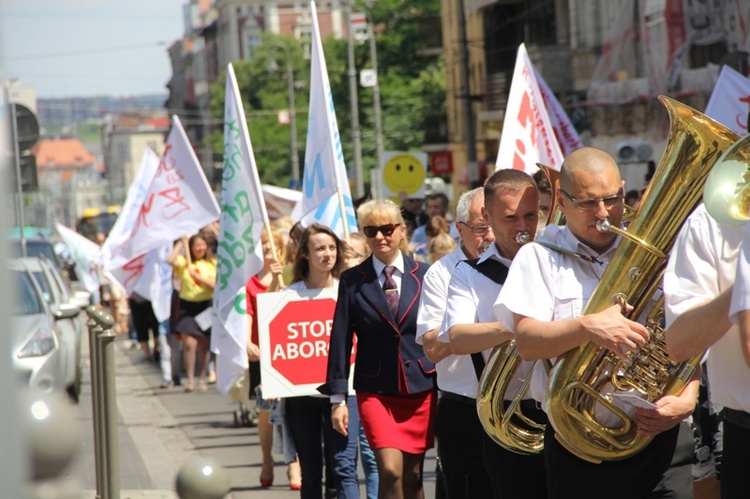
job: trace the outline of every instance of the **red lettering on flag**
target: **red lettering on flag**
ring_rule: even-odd
[[[165,205],[162,213],[165,219],[170,220],[191,209],[184,201],[185,199],[184,195],[181,195],[180,187],[171,187],[173,188],[166,189],[158,193],[161,196],[170,201],[170,203]]]

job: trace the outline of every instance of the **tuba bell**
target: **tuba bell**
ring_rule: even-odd
[[[738,141],[724,156],[721,160],[711,171],[706,182],[704,193],[704,203],[707,211],[718,222],[730,225],[745,225],[750,219],[750,163],[748,159],[748,152],[750,148],[750,134]]]
[[[670,131],[666,150],[627,231],[612,229],[623,237],[598,286],[585,307],[584,314],[598,313],[618,302],[626,302],[634,308],[627,316],[635,321],[647,312],[646,326],[650,334],[649,341],[626,362],[611,352],[592,342],[579,346],[560,357],[549,377],[547,414],[561,444],[579,458],[595,463],[629,458],[647,446],[653,437],[637,435],[636,426],[625,410],[614,401],[618,393],[627,393],[651,402],[667,395],[679,394],[691,378],[702,357],[698,355],[684,362],[675,362],[666,351],[662,301],[656,300],[669,252],[684,221],[699,203],[709,171],[728,147],[740,138],[737,134],[699,112],[670,98],[660,96],[670,116]],[[614,422],[601,422],[603,409]]]

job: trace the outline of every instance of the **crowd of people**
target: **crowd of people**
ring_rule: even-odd
[[[663,279],[668,351],[676,362],[711,352],[684,381],[685,389],[634,408],[628,414],[639,436],[649,437],[643,449],[628,457],[593,463],[560,437],[548,419],[549,373],[544,364],[593,342],[628,362],[651,338],[642,318],[627,318],[628,304],[617,304],[595,313],[583,314],[623,238],[617,232],[600,230],[601,220],[622,228],[626,204],[637,207],[642,191],[626,191],[616,161],[604,151],[586,146],[570,154],[563,163],[558,182],[510,169],[499,169],[480,187],[461,194],[452,217],[444,194],[403,200],[401,207],[389,200],[369,200],[357,207],[358,230],[346,242],[324,225],[303,226],[283,219],[263,235],[264,267],[246,283],[250,393],[259,408],[258,429],[263,458],[259,485],[266,487],[274,484],[274,440],[282,450],[290,487],[306,498],[359,497],[358,459],[364,468],[367,498],[423,498],[424,454],[437,443],[439,468],[437,493],[440,498],[688,498],[741,497],[750,489],[741,460],[750,441],[750,293],[750,244],[742,229],[715,222],[701,205],[680,230]],[[266,401],[261,377],[257,298],[260,293],[332,288],[338,295],[330,337],[326,378],[316,394]],[[176,296],[172,320],[159,324],[138,296],[129,297],[137,339],[148,356],[148,330],[161,339],[169,331],[182,337],[186,391],[205,390],[210,379],[209,331],[195,320],[210,303],[216,278],[215,237],[201,233],[177,242],[168,260],[174,269]],[[483,424],[475,406],[482,373],[494,350],[512,339],[521,358],[510,387],[531,380],[519,403],[527,423],[545,426],[543,452],[522,453],[506,448]],[[547,224],[550,210],[564,216],[564,225]],[[179,382],[180,368],[162,384],[166,389]],[[356,343],[353,389],[350,393],[350,360]],[[162,356],[170,343],[157,341]]]

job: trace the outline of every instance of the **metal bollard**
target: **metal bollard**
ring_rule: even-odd
[[[111,330],[114,324],[113,317],[92,306],[86,309],[88,316],[90,354],[92,391],[92,408],[94,424],[94,435],[97,499],[120,499],[119,453],[114,352],[114,335]]]
[[[80,428],[73,409],[61,394],[44,394],[36,392],[26,393],[23,399],[24,421],[26,426],[32,464],[32,482],[27,484],[24,497],[30,499],[80,499],[82,495],[79,482],[67,476],[64,472],[72,463],[76,454],[80,449]]]
[[[86,324],[88,328],[90,365],[90,374],[92,394],[92,414],[94,434],[95,468],[97,499],[102,499],[103,478],[104,474],[102,450],[103,441],[101,416],[100,411],[101,405],[98,391],[100,383],[100,378],[98,370],[99,361],[99,356],[97,353],[97,338],[102,329],[99,325],[95,317],[97,310],[93,305],[86,308],[86,312],[89,318]]]
[[[119,444],[116,393],[114,342],[115,336],[112,331],[114,324],[114,319],[108,314],[98,310],[98,320],[103,330],[97,337],[98,343],[100,367],[99,371],[102,377],[100,392],[102,396],[101,403],[104,426],[105,449],[104,460],[104,481],[107,494],[104,499],[120,499]]]
[[[228,473],[214,458],[199,456],[194,456],[187,461],[180,470],[176,479],[176,489],[180,499],[222,499],[230,492],[230,482]]]

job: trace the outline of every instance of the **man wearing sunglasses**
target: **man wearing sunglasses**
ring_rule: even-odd
[[[572,349],[591,341],[626,359],[646,343],[649,333],[644,326],[623,316],[619,304],[598,313],[581,315],[613,255],[620,239],[615,233],[599,231],[597,223],[606,219],[614,226],[621,226],[624,200],[622,181],[617,163],[610,155],[599,149],[585,147],[572,152],[562,164],[557,200],[566,220],[566,227],[548,226],[537,244],[530,244],[520,249],[494,307],[495,315],[504,326],[513,331],[518,351],[525,360],[554,359]],[[550,498],[592,498],[626,499],[658,497],[692,497],[691,460],[694,445],[689,427],[680,423],[692,413],[698,390],[698,379],[694,378],[680,396],[667,396],[655,401],[656,409],[635,408],[634,420],[640,434],[651,435],[655,438],[639,453],[629,458],[595,464],[580,459],[559,443],[551,424],[547,425],[544,440],[544,453],[547,466],[547,482]],[[532,379],[530,392],[544,409],[546,401],[547,379],[545,371],[536,370]]]
[[[448,408],[463,407],[466,412],[463,417],[478,428],[475,440],[479,445],[479,466],[483,466],[489,479],[489,489],[478,495],[472,489],[456,497],[474,497],[546,499],[547,492],[544,480],[544,464],[542,455],[524,456],[499,447],[484,430],[477,414],[475,398],[478,390],[478,379],[494,347],[508,341],[512,336],[494,317],[493,306],[512,261],[524,242],[532,240],[537,229],[539,210],[539,198],[535,181],[524,172],[512,169],[500,169],[489,177],[484,186],[484,205],[481,212],[485,225],[491,227],[495,242],[476,259],[459,263],[454,270],[449,285],[446,312],[438,340],[449,343],[454,354],[468,362],[468,369],[463,372],[461,391],[444,392],[441,401]],[[536,408],[533,401],[529,400],[523,414],[542,423],[546,422],[544,414]],[[525,363],[521,368],[523,376],[532,368]],[[534,481],[518,480],[519,476],[537,477]],[[454,426],[461,423],[455,420],[450,422]],[[453,452],[461,452],[459,447]]]
[[[450,400],[451,396],[462,397],[464,393],[476,394],[476,378],[470,356],[452,354],[449,344],[437,341],[447,304],[448,284],[456,266],[462,260],[478,258],[492,243],[494,235],[481,214],[484,204],[484,193],[482,188],[476,188],[463,194],[459,199],[456,209],[456,217],[460,238],[460,245],[454,252],[439,259],[425,274],[417,324],[417,343],[423,345],[426,356],[436,364],[438,388],[445,397],[440,398],[435,418],[435,431],[443,481],[437,485],[444,485],[448,498],[492,497],[489,475],[483,466],[482,449],[482,428],[473,405],[456,403]]]

